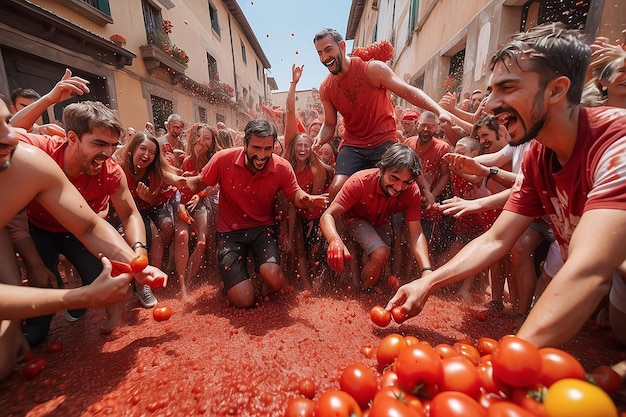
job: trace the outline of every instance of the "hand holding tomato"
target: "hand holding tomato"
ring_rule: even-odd
[[[396,310],[396,314],[393,318],[399,323],[420,313],[423,308],[431,290],[431,286],[427,278],[424,277],[413,281],[400,287],[395,294],[389,301],[385,309],[391,311]]]
[[[330,241],[327,252],[327,260],[328,264],[334,271],[338,272],[342,272],[344,269],[344,259],[350,259],[351,255],[346,246],[345,246],[340,238],[335,238]]]

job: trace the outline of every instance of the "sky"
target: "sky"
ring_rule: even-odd
[[[348,19],[352,0],[237,0],[272,67],[267,72],[268,76],[274,77],[280,91],[288,90],[291,79],[291,64],[304,65],[304,71],[296,89],[303,90],[317,88],[329,72],[320,62],[313,44],[313,38],[316,33],[325,27],[335,28],[345,38]],[[352,49],[352,41],[347,41],[347,51]]]

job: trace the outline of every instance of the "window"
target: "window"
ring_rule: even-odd
[[[168,116],[173,113],[173,105],[172,101],[156,96],[151,96],[150,98],[151,100],[152,112],[155,128],[162,127],[163,129]]]
[[[260,69],[258,61],[256,63],[256,74],[257,80],[261,80],[260,71]]]
[[[62,4],[77,12],[82,16],[90,20],[103,27],[104,27],[108,24],[112,24],[113,20],[111,16],[110,6],[109,4],[110,0],[56,0],[57,2]]]
[[[409,15],[409,30],[412,31],[417,27],[419,14],[419,0],[411,0],[410,4]]]
[[[226,123],[226,119],[225,116],[219,113],[216,113],[216,121],[217,123],[221,122],[225,124]]]
[[[111,15],[109,3],[109,0],[79,0],[95,8],[101,12],[109,16]]]
[[[211,23],[211,27],[213,30],[217,35],[221,35],[219,23],[218,18],[218,13],[216,8],[213,4],[209,2],[209,15]]]
[[[465,53],[465,48],[455,54],[450,58],[449,72],[449,76],[452,81],[451,91],[459,93],[461,92],[463,73]]]
[[[203,123],[208,123],[208,116],[207,109],[203,107],[198,106],[199,121]]]
[[[212,81],[217,81],[219,80],[219,76],[216,59],[211,55],[207,52],[207,59],[209,76],[209,80]]]
[[[142,7],[144,20],[144,24],[149,42],[151,42],[151,34],[158,31],[162,30],[162,20],[161,11],[146,0],[142,0]]]
[[[243,41],[240,41],[241,47],[241,51],[242,61],[245,63],[247,63],[246,49],[244,44]]]
[[[571,27],[582,30],[585,26],[587,16],[589,12],[591,0],[585,0],[581,1],[573,0],[541,0],[533,0],[524,4],[522,12],[521,31],[525,31],[535,26],[548,22],[561,22]]]

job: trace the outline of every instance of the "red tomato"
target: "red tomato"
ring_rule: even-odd
[[[432,400],[430,406],[430,417],[487,417],[487,411],[475,400],[469,396],[463,393],[451,391],[438,393]]]
[[[29,352],[25,354],[22,360],[26,363],[34,360],[38,358],[38,356],[33,352]]]
[[[445,358],[441,360],[443,368],[443,377],[439,385],[440,391],[455,391],[462,392],[474,398],[478,398],[480,391],[480,381],[476,367],[468,360],[463,357],[455,357]]]
[[[397,375],[394,370],[388,369],[383,372],[380,384],[381,391],[383,388],[390,387],[399,387],[397,380]]]
[[[541,357],[542,365],[539,383],[547,387],[551,386],[555,381],[565,378],[574,378],[584,380],[586,375],[585,370],[578,360],[568,353],[560,349],[549,347],[545,347],[538,350]]]
[[[483,338],[479,338],[477,345],[479,351],[481,355],[492,354],[494,350],[498,347],[498,342],[494,339],[487,337],[481,337]]]
[[[54,341],[47,344],[44,349],[45,352],[52,353],[59,352],[63,350],[63,347],[61,343],[57,341]]]
[[[410,335],[406,336],[405,337],[405,341],[406,341],[408,346],[410,346],[419,343],[419,339],[416,336]]]
[[[298,384],[298,390],[300,394],[309,399],[311,399],[315,396],[316,390],[316,386],[314,381],[310,378],[305,378],[301,380],[300,380]]]
[[[436,346],[435,345],[435,350],[439,355],[441,359],[443,359],[449,357],[454,357],[459,356],[459,354],[453,347],[448,344],[444,343],[443,343]]]
[[[497,402],[490,406],[488,410],[488,417],[535,417],[539,416],[528,411],[517,405],[510,402]]]
[[[130,267],[133,273],[141,273],[148,265],[148,257],[145,255],[139,255],[137,256],[136,256],[131,260]]]
[[[611,396],[621,390],[624,386],[624,382],[618,373],[609,366],[605,365],[601,365],[595,368],[591,374],[593,381]]]
[[[396,365],[396,370],[399,385],[404,389],[411,392],[419,385],[423,383],[430,385],[438,384],[442,381],[443,371],[442,362],[438,354],[430,345],[423,343],[407,347],[398,354]]]
[[[35,377],[40,374],[42,370],[46,367],[47,363],[46,359],[42,358],[38,358],[30,361],[25,364],[22,370],[23,375],[28,379],[31,379]]]
[[[360,417],[362,413],[355,399],[347,393],[343,391],[334,389],[330,389],[320,394],[319,398],[315,403],[314,415],[317,416],[356,417]]]
[[[510,386],[515,387],[532,387],[537,384],[540,376],[542,361],[538,348],[531,343],[516,336],[508,335],[501,338],[498,348],[492,353],[492,360],[494,375]]]
[[[404,310],[402,306],[396,306],[391,310],[391,314],[393,318],[394,321],[399,324],[403,323],[408,317],[408,313]]]
[[[360,352],[362,354],[366,357],[371,359],[374,355],[375,354],[374,349],[372,346],[368,345],[365,345],[361,347]]]
[[[111,275],[113,276],[117,276],[122,274],[123,273],[132,273],[132,270],[128,264],[116,260],[110,259],[110,261],[112,265],[112,270]]]
[[[407,348],[407,344],[405,338],[401,335],[393,333],[384,337],[379,344],[376,354],[378,363],[380,366],[385,367],[391,365],[397,357],[400,351]]]
[[[409,400],[403,396],[402,392],[398,390],[394,391],[389,390],[387,391],[380,391],[376,396],[369,411],[369,417],[425,417],[426,415],[422,405],[416,397],[410,396],[413,399]]]
[[[512,402],[516,404],[533,415],[539,417],[547,417],[543,405],[543,401],[546,391],[545,386],[536,390],[529,390],[525,388],[518,388],[514,390],[511,396]]]
[[[153,308],[153,317],[155,321],[160,322],[168,320],[171,316],[172,315],[172,311],[171,307],[166,305],[162,306],[158,305]]]
[[[314,412],[315,404],[311,399],[305,398],[297,397],[299,398],[291,398],[288,400],[286,410],[284,416],[287,417],[314,417]]]
[[[378,382],[376,376],[370,368],[361,363],[355,363],[346,367],[342,373],[339,381],[341,389],[351,395],[357,402],[362,409],[366,409],[376,393],[378,389]]]
[[[381,305],[376,305],[371,309],[370,313],[371,319],[377,326],[381,327],[385,327],[390,324],[391,320],[391,312],[387,311]]]
[[[493,370],[493,365],[490,361],[479,364],[477,367],[477,371],[479,378],[482,391],[489,393],[498,394],[498,395],[502,394],[506,396],[511,392],[511,388],[495,376]]]
[[[460,342],[458,342],[453,345],[453,349],[458,352],[459,355],[468,359],[476,367],[480,361],[481,356],[478,350],[473,345]]]

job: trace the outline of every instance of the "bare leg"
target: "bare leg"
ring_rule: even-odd
[[[335,175],[330,185],[329,190],[329,201],[332,202],[340,190],[343,185],[347,180],[350,177],[346,175]]]
[[[189,254],[188,244],[189,246],[189,225],[185,223],[177,217],[175,221],[176,227],[174,245],[174,261],[181,288],[181,294],[183,299],[187,299],[187,290],[185,285],[185,281],[187,270]]]
[[[528,228],[515,244],[511,250],[511,259],[513,266],[513,280],[512,285],[517,291],[514,291],[516,298],[512,298],[512,302],[517,313],[525,315],[529,312],[537,280],[534,262],[534,252],[538,245],[544,238],[542,234],[534,229]]]
[[[364,266],[361,275],[362,289],[367,289],[371,288],[377,284],[389,259],[390,252],[388,247],[382,246],[373,251],[370,255],[368,260]]]
[[[227,292],[227,296],[229,300],[232,305],[238,308],[249,308],[254,305],[255,297],[255,293],[253,284],[251,279],[248,279],[237,284],[231,288]]]

